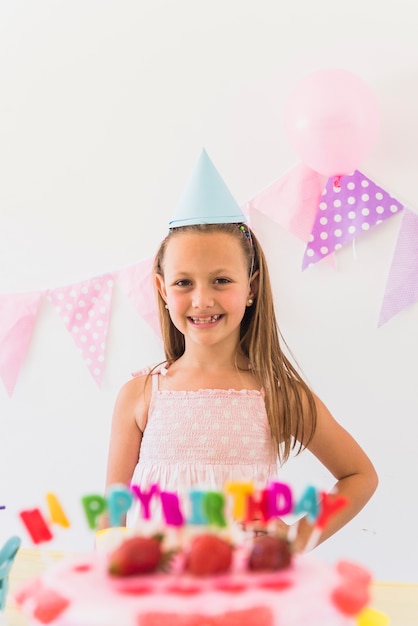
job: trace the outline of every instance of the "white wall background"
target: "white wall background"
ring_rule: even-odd
[[[166,231],[166,223],[202,146],[206,148],[240,204],[245,202],[299,162],[284,137],[283,108],[292,86],[313,70],[339,66],[362,76],[376,92],[383,116],[378,144],[360,169],[412,210],[418,211],[417,169],[418,53],[414,0],[335,2],[331,0],[280,2],[273,0],[137,0],[4,0],[0,4],[0,294],[52,288],[125,267],[153,254]],[[351,524],[318,550],[327,560],[349,555],[369,565],[377,579],[418,581],[417,513],[416,482],[418,305],[412,305],[378,330],[377,321],[400,223],[396,216],[356,241],[355,254],[350,246],[337,254],[337,271],[322,263],[300,272],[304,243],[262,216],[253,224],[270,259],[281,329],[317,393],[371,455],[380,475],[380,488],[370,503]],[[90,547],[92,538],[80,513],[80,496],[103,488],[111,413],[116,393],[133,370],[161,358],[160,343],[117,289],[113,304],[104,387],[98,388],[53,309],[43,301],[29,351],[12,399],[0,382],[0,506],[0,543],[16,531],[28,543],[16,512],[24,508],[45,507],[44,495],[48,490],[58,494],[73,526],[57,534],[53,547],[75,549]],[[289,463],[283,476],[291,483],[327,485],[330,479],[306,453]]]

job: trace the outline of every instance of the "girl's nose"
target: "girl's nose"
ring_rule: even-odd
[[[214,303],[214,299],[212,294],[211,294],[210,290],[204,287],[196,287],[193,293],[192,304],[193,308],[203,309],[213,307]]]

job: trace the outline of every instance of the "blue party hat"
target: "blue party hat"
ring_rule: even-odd
[[[174,215],[169,223],[169,228],[174,228],[188,225],[201,224],[232,223],[246,222],[246,218],[237,202],[233,197],[219,173],[213,164],[206,151],[203,149],[175,210]]]

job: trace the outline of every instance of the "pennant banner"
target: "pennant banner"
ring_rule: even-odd
[[[104,368],[106,341],[108,329],[114,280],[112,274],[107,274],[102,276],[76,284],[47,291],[46,295],[61,318],[74,341],[96,382],[101,386]]]
[[[401,226],[397,241],[385,291],[378,324],[379,327],[386,323],[394,316],[407,307],[418,302],[418,215],[410,210],[406,209],[403,215]]]
[[[153,280],[153,258],[148,258],[122,270],[96,277],[71,285],[36,293],[0,295],[0,374],[8,394],[12,395],[32,336],[41,296],[45,294],[59,315],[98,385],[102,385],[105,361],[106,342],[109,325],[114,279],[118,280],[122,289],[138,313],[151,327],[157,335],[161,336],[155,290]],[[359,171],[341,178],[341,187],[335,188],[333,179],[327,180],[303,164],[299,164],[244,205],[243,210],[246,216],[258,211],[307,243],[302,263],[302,270],[322,259],[334,263],[334,251],[368,230],[404,209],[403,205]],[[407,209],[404,214],[379,319],[379,327],[400,311],[418,300],[418,215]]]
[[[302,263],[303,270],[339,249],[360,235],[389,218],[403,209],[403,205],[359,171],[355,171],[353,175],[341,177],[340,187],[334,187],[334,179],[329,179],[321,198],[309,242],[306,248]]]
[[[0,375],[10,397],[12,394],[32,336],[42,292],[37,293],[4,295],[0,295]]]
[[[117,275],[118,282],[125,293],[139,314],[151,327],[158,336],[161,337],[159,320],[156,299],[156,295],[153,282],[153,257],[140,262],[133,266],[120,271]]]

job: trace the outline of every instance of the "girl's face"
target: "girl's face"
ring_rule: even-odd
[[[203,345],[214,345],[227,339],[237,344],[239,340],[240,325],[247,305],[248,298],[254,295],[253,287],[249,283],[248,266],[240,243],[235,237],[223,232],[201,233],[185,233],[169,236],[166,247],[163,264],[164,277],[157,275],[156,279],[159,292],[167,304],[172,322],[185,337],[186,343],[190,341]]]

